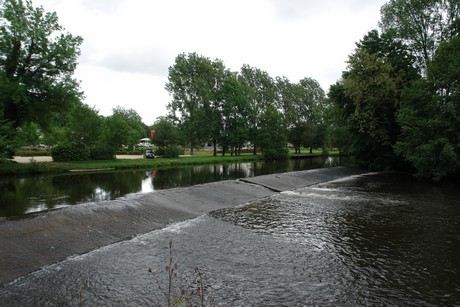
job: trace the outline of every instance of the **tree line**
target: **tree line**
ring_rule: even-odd
[[[272,78],[268,73],[258,68],[244,65],[239,72],[234,72],[226,68],[223,62],[218,59],[213,60],[195,53],[177,55],[174,65],[170,67],[166,88],[172,98],[168,106],[170,120],[181,130],[192,153],[194,148],[198,148],[207,142],[213,143],[215,155],[219,144],[223,153],[230,151],[238,154],[245,145],[250,144],[255,152],[259,147],[266,158],[285,158],[287,154],[287,146],[289,141],[299,152],[301,147],[323,146],[324,140],[318,137],[325,126],[323,120],[325,109],[325,94],[316,80],[307,77],[293,84],[285,77]]]
[[[261,69],[245,65],[237,72],[228,70],[222,60],[209,58],[195,53],[179,54],[168,72],[168,80],[165,86],[171,97],[168,107],[168,114],[159,118],[153,126],[146,126],[135,111],[116,107],[110,117],[99,116],[97,110],[82,103],[83,94],[73,76],[83,39],[66,32],[59,24],[55,13],[47,13],[41,8],[34,8],[30,0],[4,0],[0,20],[0,156],[6,157],[13,147],[42,135],[48,144],[64,144],[78,141],[98,152],[98,146],[114,150],[122,145],[132,146],[141,138],[149,135],[150,130],[155,130],[155,144],[164,150],[186,145],[193,151],[207,143],[213,144],[215,155],[219,146],[223,153],[239,154],[244,147],[250,146],[255,153],[259,148],[267,159],[287,157],[287,145],[291,144],[297,153],[302,148],[339,148],[341,152],[355,157],[371,169],[380,170],[387,169],[408,170],[420,177],[438,180],[445,178],[458,177],[460,169],[460,103],[459,99],[460,67],[460,5],[458,0],[391,0],[381,8],[381,17],[378,29],[369,31],[356,45],[356,49],[349,55],[347,68],[339,81],[332,85],[326,95],[316,80],[307,77],[294,84],[285,77],[272,77]]]
[[[331,87],[328,95],[334,114],[334,132],[342,136],[344,146],[349,153],[357,157],[371,168],[379,170],[385,169],[410,170],[420,177],[438,180],[445,178],[458,177],[460,169],[460,31],[460,2],[456,0],[391,0],[382,7],[379,30],[372,30],[363,37],[349,57],[347,70],[342,74],[342,79]]]

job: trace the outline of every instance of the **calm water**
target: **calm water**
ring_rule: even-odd
[[[21,177],[0,177],[0,217],[20,216],[24,214],[88,202],[94,202],[113,199],[135,193],[147,193],[157,190],[188,186],[222,180],[242,178],[274,173],[342,165],[346,165],[350,161],[345,158],[315,158],[309,159],[272,162],[258,162],[220,165],[200,166],[154,170],[132,170],[112,172],[86,173],[58,175],[48,175]]]
[[[165,306],[165,301],[148,269],[152,267],[161,285],[166,286],[167,278],[164,269],[168,262],[168,241],[173,241],[173,255],[178,265],[174,296],[178,297],[180,288],[194,288],[194,268],[199,268],[206,286],[206,297],[218,306],[300,306],[304,305],[377,306],[397,305],[404,306],[458,306],[460,301],[460,193],[457,186],[426,184],[397,173],[379,173],[352,177],[280,194],[249,204],[232,209],[218,211],[91,252],[44,268],[7,285],[0,286],[0,297],[4,306],[54,306],[77,305],[83,300],[87,306]]]

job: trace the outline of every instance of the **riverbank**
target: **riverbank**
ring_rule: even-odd
[[[52,162],[51,156],[22,157],[16,156],[13,160],[6,163],[0,164],[0,175],[36,174],[43,173],[61,173],[70,171],[107,170],[131,169],[152,168],[164,168],[181,166],[200,165],[219,164],[257,161],[263,158],[261,154],[254,155],[251,153],[245,153],[238,156],[234,156],[228,155],[224,156],[220,155],[214,156],[208,152],[204,152],[192,156],[188,155],[184,155],[177,158],[165,158],[145,159],[140,155],[117,155],[115,160],[91,161],[61,162]],[[323,156],[321,151],[316,151],[312,154],[303,154],[301,158],[311,158]],[[329,156],[338,156],[337,152],[331,152]],[[291,158],[295,158],[300,155],[291,154]]]
[[[254,202],[277,193],[345,177],[366,172],[358,168],[338,167],[332,168],[268,175],[237,180],[223,181],[183,188],[170,189],[142,195],[132,198],[121,198],[117,200],[83,204],[31,215],[22,219],[5,219],[0,221],[0,244],[2,248],[0,254],[0,283],[3,284],[53,263],[61,261],[71,256],[85,253],[98,248],[129,239],[140,234],[163,228],[173,223],[186,220],[220,209],[229,208]]]
[[[115,160],[91,161],[59,162],[52,162],[51,157],[15,157],[14,161],[11,161],[0,165],[0,175],[36,174],[39,173],[59,173],[78,170],[94,170],[109,169],[116,170],[120,169],[161,168],[194,165],[219,164],[239,162],[243,162],[256,161],[262,158],[261,154],[256,155],[250,154],[243,154],[239,156],[212,156],[212,154],[206,155],[182,156],[178,158],[165,158],[145,159],[138,155],[119,155]]]

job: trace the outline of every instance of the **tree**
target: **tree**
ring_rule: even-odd
[[[276,89],[275,82],[271,76],[266,72],[257,68],[252,67],[248,65],[244,65],[241,69],[241,75],[249,87],[250,89],[248,95],[250,107],[249,109],[250,113],[248,118],[250,126],[249,135],[249,140],[254,144],[254,154],[256,154],[258,144],[257,143],[260,125],[260,118],[267,107],[275,104],[276,98]]]
[[[190,153],[193,154],[194,148],[198,148],[212,137],[215,132],[218,119],[212,104],[215,100],[217,88],[216,87],[216,80],[213,62],[208,58],[201,56],[194,53],[187,54],[181,54],[176,57],[175,64],[169,68],[168,81],[166,85],[166,89],[172,97],[172,101],[168,105],[171,116],[177,119],[181,128],[190,146]]]
[[[69,135],[77,136],[86,146],[90,147],[99,143],[104,143],[101,134],[103,120],[101,116],[99,116],[98,111],[94,108],[82,103],[81,103],[74,106],[69,114],[68,122],[66,126],[67,131]]]
[[[0,115],[0,163],[5,161],[8,159],[12,158],[12,157],[14,153],[13,149],[11,146],[12,142],[13,144],[14,136],[14,131],[11,126],[10,122],[3,120],[2,121],[1,114]]]
[[[407,44],[411,52],[416,56],[418,65],[424,75],[426,74],[427,68],[438,47],[442,42],[450,39],[459,32],[460,3],[456,0],[391,0],[381,8],[381,14],[382,16],[380,26],[384,32],[393,32],[399,40]]]
[[[0,17],[0,110],[4,119],[11,123],[12,127],[16,128],[27,122],[34,122],[43,128],[48,128],[53,114],[66,111],[72,103],[79,100],[81,96],[78,82],[72,78],[80,52],[79,48],[82,42],[82,38],[65,32],[63,28],[59,25],[56,13],[46,13],[42,7],[34,9],[30,0],[4,0]]]
[[[131,109],[126,109],[119,106],[113,109],[113,115],[106,118],[105,123],[104,139],[112,149],[116,150],[120,148],[122,145],[133,146],[139,142],[139,139],[143,138],[148,132],[147,127],[142,123],[141,118],[135,110]]]
[[[353,120],[354,107],[353,102],[350,98],[346,96],[344,87],[342,81],[338,81],[330,87],[328,94],[329,105],[330,107],[328,115],[328,124],[330,128],[331,140],[331,145],[338,148],[340,153],[349,153],[353,143],[353,137],[355,134],[353,130],[355,126]]]
[[[414,76],[411,65],[401,65],[405,60],[410,59],[398,42],[384,38],[372,31],[358,44],[357,50],[350,56],[348,70],[344,76],[344,86],[345,94],[353,103],[352,121],[354,126],[354,154],[370,166],[374,168],[390,168],[395,167],[399,160],[394,154],[393,147],[400,132],[400,128],[396,121],[396,112],[399,105],[404,88],[410,84]],[[387,52],[398,48],[400,52]]]
[[[460,62],[460,37],[456,36],[452,40],[441,44],[428,68],[430,78],[426,80],[420,80],[405,91],[405,100],[397,114],[397,119],[402,131],[399,139],[395,146],[396,152],[401,155],[414,167],[417,176],[424,178],[431,178],[435,180],[440,180],[449,176],[458,176],[460,169]]]
[[[160,117],[154,124],[152,128],[154,129],[155,133],[153,140],[153,142],[156,146],[166,148],[166,147],[180,145],[181,143],[181,138],[179,129],[175,126],[172,121],[165,117]]]
[[[286,126],[282,115],[274,106],[268,105],[265,109],[260,119],[260,131],[258,135],[258,140],[257,142],[261,148],[262,153],[265,159],[284,159],[288,158]]]
[[[235,154],[239,154],[239,152],[244,143],[248,140],[249,134],[249,124],[248,119],[250,112],[250,107],[248,99],[248,91],[249,89],[244,79],[235,73],[228,73],[223,85],[221,93],[222,109],[222,123],[223,121],[220,143],[223,148],[222,154],[225,155],[226,148],[231,148],[235,149]]]

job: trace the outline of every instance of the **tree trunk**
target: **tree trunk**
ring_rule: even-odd
[[[213,147],[214,151],[213,156],[216,156],[217,154],[217,142],[214,138],[213,140]]]

